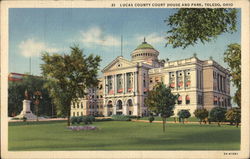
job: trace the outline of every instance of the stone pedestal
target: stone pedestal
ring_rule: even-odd
[[[32,119],[36,119],[37,117],[38,116],[34,115],[30,109],[30,105],[31,101],[29,100],[23,100],[23,109],[19,115],[15,116],[15,118],[21,118],[25,117],[28,119],[26,120]]]

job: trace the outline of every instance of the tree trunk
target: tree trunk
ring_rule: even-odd
[[[200,126],[202,121],[201,118],[199,124],[200,122]]]
[[[69,106],[67,110],[67,126],[70,126],[71,124],[70,120],[71,112],[71,102],[69,102],[68,106],[69,104]],[[70,99],[70,101],[71,101],[71,100]]]
[[[167,118],[162,118],[163,122],[163,132],[165,132],[166,119]]]
[[[218,122],[218,126],[220,127],[220,122]]]

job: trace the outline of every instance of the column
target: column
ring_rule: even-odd
[[[135,84],[135,87],[134,88],[137,95],[138,93],[138,71],[134,72],[135,76],[134,74],[135,79],[134,77]]]
[[[199,70],[196,68],[192,71],[191,77],[190,77],[192,80],[191,80],[191,86],[189,87],[197,89],[197,83],[199,82],[197,81],[197,71]],[[193,76],[193,79],[192,76]],[[194,73],[194,75],[193,74]],[[192,87],[191,86],[192,86]]]
[[[124,73],[124,93],[127,93],[127,75],[128,74]]]
[[[104,76],[104,87],[103,85],[104,89],[104,94],[106,97],[107,93],[107,76]]]
[[[124,112],[121,112],[125,115],[128,115],[128,106],[125,100],[123,103],[123,110],[122,111]]]
[[[185,80],[186,74],[186,70],[183,70],[183,89],[187,88],[186,87],[186,78]]]
[[[115,95],[116,93],[116,75],[113,75],[113,89]]]
[[[106,100],[103,100],[103,104],[104,112],[104,116],[108,116],[108,107],[106,103]]]
[[[113,104],[113,114],[116,115],[116,107],[117,107],[115,102],[111,104]]]
[[[138,113],[138,96],[135,96],[133,102],[134,100],[133,107],[133,115],[136,115],[137,117]]]
[[[176,71],[175,74],[175,89],[178,90],[178,71]]]
[[[135,72],[133,72],[133,91],[136,93],[135,83],[136,79]]]

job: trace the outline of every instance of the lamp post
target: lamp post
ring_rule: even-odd
[[[42,93],[39,91],[35,91],[33,94],[33,98],[35,106],[37,118],[37,122],[38,120],[38,106],[40,103],[41,98],[42,100]]]

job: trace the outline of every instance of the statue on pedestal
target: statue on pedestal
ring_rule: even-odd
[[[19,115],[15,116],[15,118],[19,118],[23,119],[21,118],[26,117],[27,120],[31,119],[35,119],[38,117],[32,113],[30,109],[30,105],[31,101],[29,99],[29,95],[27,89],[24,94],[25,98],[23,101],[23,109]]]

